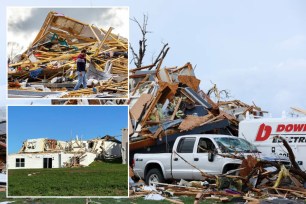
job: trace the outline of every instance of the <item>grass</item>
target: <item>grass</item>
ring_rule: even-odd
[[[128,196],[128,169],[127,165],[115,163],[94,162],[89,167],[71,168],[47,169],[20,169],[8,170],[8,195],[11,196]],[[31,174],[31,176],[27,175]]]

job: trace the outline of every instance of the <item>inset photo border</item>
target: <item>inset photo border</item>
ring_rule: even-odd
[[[129,29],[129,7],[46,7],[42,8],[36,7],[7,7],[7,67],[8,93],[7,97],[16,99],[25,98],[47,98],[58,99],[62,98],[66,99],[73,98],[128,98],[128,53],[129,45],[128,41]]]
[[[8,117],[7,166],[7,198],[32,197],[128,197],[128,106],[8,106],[7,113]]]

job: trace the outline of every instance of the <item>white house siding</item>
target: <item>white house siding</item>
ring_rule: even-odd
[[[111,155],[117,157],[121,157],[121,144],[111,141],[104,141],[103,148],[106,152],[106,154],[110,156]]]
[[[43,168],[44,160],[44,158],[52,158],[52,168],[59,168],[63,167],[64,163],[70,161],[70,159],[73,155],[74,154],[56,153],[48,153],[24,154],[20,153],[22,154],[13,154],[8,156],[8,161],[7,163],[8,169],[34,169]],[[24,167],[16,167],[16,158],[24,158],[25,160],[24,165],[25,163]]]

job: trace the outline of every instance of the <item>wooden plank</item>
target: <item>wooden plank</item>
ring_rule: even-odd
[[[135,104],[134,104],[130,110],[130,111],[132,118],[136,120],[139,119],[140,116],[143,110],[145,104],[152,100],[153,96],[150,94],[142,94]]]
[[[92,32],[100,44],[101,40],[100,39],[95,32],[91,25],[89,25],[89,27]]]
[[[174,120],[175,117],[180,105],[182,101],[182,98],[179,98],[179,99],[173,113],[170,119],[170,120]]]
[[[130,152],[134,151],[138,149],[141,149],[152,146],[156,144],[156,140],[151,138],[146,138],[146,139],[139,141],[132,142],[131,140],[129,143],[129,150]]]
[[[114,28],[112,27],[111,26],[100,43],[99,47],[98,48],[93,56],[97,56],[99,53],[102,47],[111,33]]]
[[[203,123],[207,122],[214,117],[210,112],[209,114],[205,116],[201,116],[187,115],[187,116],[182,122],[179,126],[178,129],[182,131],[185,131],[190,130],[196,127],[203,125]]]
[[[178,79],[181,83],[185,84],[189,87],[193,89],[193,90],[197,92],[199,88],[199,83],[200,85],[201,80],[198,79],[194,76],[180,75],[179,74]]]

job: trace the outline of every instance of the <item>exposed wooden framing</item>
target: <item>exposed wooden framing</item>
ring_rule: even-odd
[[[54,13],[56,12],[50,12],[47,16],[45,20],[43,25],[38,34],[34,40],[32,44],[32,46],[38,42],[45,33],[47,28],[54,18]]]
[[[89,27],[92,32],[98,41],[100,44],[101,42],[101,40],[100,39],[90,24]]]
[[[102,47],[111,33],[114,28],[110,27],[109,29],[100,43],[98,48],[95,52],[94,56],[97,56],[99,53]]]
[[[110,37],[115,40],[115,41],[126,49],[128,49],[128,46],[120,41],[120,40],[114,37],[114,34],[110,34]],[[102,29],[100,29],[101,33],[103,33],[105,35],[108,33]]]

